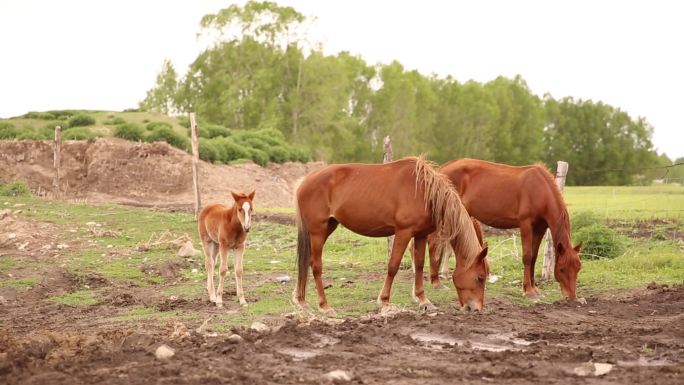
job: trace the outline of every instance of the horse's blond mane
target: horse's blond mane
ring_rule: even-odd
[[[454,240],[457,255],[463,257],[466,269],[474,263],[481,249],[473,224],[456,190],[447,175],[440,173],[436,171],[436,164],[427,160],[422,156],[414,157],[416,164],[416,188],[422,183],[424,190],[425,207],[431,210],[433,218],[438,234],[437,255],[443,255],[448,252],[448,248],[450,241]]]

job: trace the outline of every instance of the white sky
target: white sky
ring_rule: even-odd
[[[308,16],[317,16],[311,36],[322,42],[327,54],[344,50],[360,55],[370,63],[399,61],[408,69],[417,69],[425,74],[451,75],[460,81],[475,80],[485,82],[501,75],[512,77],[519,73],[538,96],[548,92],[557,98],[567,96],[604,102],[624,110],[633,117],[644,116],[655,128],[654,141],[657,148],[672,158],[684,157],[684,3],[677,1],[588,1],[582,0],[560,1],[435,1],[347,0],[343,1],[279,0],[278,4],[291,6]],[[181,76],[203,47],[196,39],[201,16],[228,6],[230,1],[203,0],[183,1],[145,0],[1,0],[0,5],[0,117],[4,118],[34,111],[71,108],[113,110],[135,107],[152,85],[165,57],[171,58]]]

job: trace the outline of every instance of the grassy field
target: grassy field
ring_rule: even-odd
[[[168,238],[189,235],[198,248],[195,220],[191,214],[154,212],[136,208],[106,205],[98,206],[50,201],[30,197],[4,198],[0,202],[0,208],[20,206],[23,210],[18,216],[24,219],[55,223],[61,241],[77,245],[64,250],[57,259],[28,261],[10,254],[0,255],[0,286],[25,290],[37,284],[46,271],[57,264],[76,277],[95,273],[118,287],[129,286],[158,295],[194,300],[206,297],[203,257],[184,259],[176,255],[176,249],[159,246],[140,252],[135,247],[168,231]],[[294,264],[296,232],[293,226],[262,222],[255,224],[245,256],[245,276],[246,296],[250,306],[244,309],[224,313],[212,320],[214,328],[219,329],[231,324],[243,324],[264,316],[277,316],[294,311],[289,301],[296,275]],[[341,228],[333,234],[326,246],[324,257],[324,280],[331,285],[326,291],[329,301],[341,316],[359,315],[378,309],[375,300],[386,273],[386,239],[364,238]],[[652,281],[665,284],[684,283],[684,244],[675,237],[624,237],[625,252],[615,259],[584,260],[578,286],[578,295],[586,296],[611,290],[644,286]],[[610,220],[621,219],[620,226],[637,226],[643,219],[668,218],[666,224],[654,223],[653,227],[664,225],[682,231],[681,214],[676,214],[684,204],[684,187],[620,188],[568,188],[566,193],[571,212],[593,211]],[[520,303],[528,303],[521,295],[522,265],[511,237],[488,237],[492,274],[501,277],[487,288],[487,297],[504,297]],[[191,319],[203,317],[201,312],[190,310],[162,311],[153,306],[138,305],[116,314],[115,320],[162,319]],[[90,306],[99,302],[107,295],[109,288],[92,288],[84,286],[73,292],[54,296],[48,300],[71,306]],[[400,307],[417,308],[410,298],[411,280],[410,261],[406,257],[393,289],[392,301]],[[454,308],[456,303],[454,290],[443,291],[427,288],[427,294],[441,308]],[[175,262],[182,266],[178,278],[171,282],[162,278],[154,268]],[[541,288],[547,302],[561,299],[556,282],[543,282]],[[109,236],[96,236],[89,231],[88,222],[97,222],[103,229],[112,230]],[[308,295],[309,302],[316,304],[316,295],[310,280]],[[283,285],[275,279],[284,274],[292,279]],[[228,291],[234,290],[232,275],[225,285]],[[224,301],[235,302],[234,295],[224,294]],[[272,212],[287,212],[287,209],[266,209]],[[537,273],[541,268],[541,256],[537,265]],[[520,247],[519,238],[515,246]]]

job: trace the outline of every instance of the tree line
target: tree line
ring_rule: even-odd
[[[141,109],[166,113],[197,112],[202,122],[240,130],[274,129],[282,132],[287,141],[310,151],[314,158],[331,162],[379,162],[382,158],[382,137],[392,136],[395,157],[427,153],[430,159],[440,163],[457,158],[470,157],[517,165],[543,162],[552,167],[561,159],[571,163],[568,184],[630,184],[658,177],[642,168],[673,164],[665,155],[658,156],[651,141],[653,128],[645,119],[632,117],[620,109],[603,103],[569,97],[554,99],[551,95],[538,96],[532,93],[522,77],[500,77],[485,83],[473,81],[461,82],[450,76],[440,77],[406,69],[398,62],[374,65],[346,52],[326,56],[320,47],[312,46],[305,37],[308,20],[293,8],[280,6],[275,3],[250,1],[243,6],[234,5],[203,17],[200,24],[203,33],[216,37],[215,43],[196,58],[184,76],[180,77],[170,61],[165,61],[155,84],[140,104]]]

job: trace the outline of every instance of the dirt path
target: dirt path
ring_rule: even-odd
[[[388,318],[377,315],[345,320],[314,321],[273,319],[268,322],[277,328],[272,333],[260,333],[244,328],[233,329],[245,340],[235,343],[229,339],[230,332],[217,335],[194,332],[200,322],[112,323],[103,321],[107,315],[126,303],[114,302],[79,308],[47,303],[39,300],[16,301],[2,305],[0,336],[0,382],[8,384],[77,384],[82,383],[133,384],[167,383],[172,384],[276,384],[325,383],[324,374],[334,370],[343,370],[352,378],[351,383],[375,384],[492,383],[522,384],[553,383],[571,384],[576,383],[626,384],[631,383],[682,384],[684,372],[684,287],[664,288],[656,286],[621,297],[588,298],[588,305],[561,303],[525,307],[498,300],[491,301],[483,314],[463,314],[451,311],[435,314],[400,313]],[[613,364],[612,371],[602,376],[580,376],[578,367],[588,362]],[[163,343],[175,349],[175,356],[165,360],[155,359],[154,352]]]

